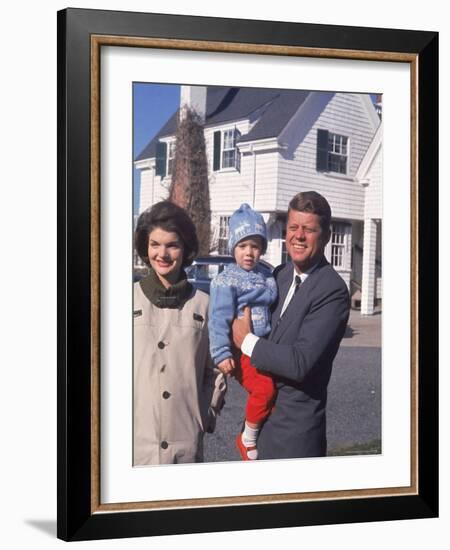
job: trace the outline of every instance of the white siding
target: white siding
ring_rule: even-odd
[[[380,126],[370,147],[367,155],[358,171],[358,175],[365,187],[365,207],[364,211],[365,221],[365,229],[375,223],[376,230],[375,235],[375,243],[370,245],[375,247],[374,252],[366,249],[367,245],[365,237],[364,250],[364,256],[369,259],[365,260],[367,264],[363,270],[363,290],[362,313],[370,314],[374,312],[372,304],[374,298],[378,300],[382,298],[382,279],[381,272],[382,250],[382,206],[383,184],[382,159],[382,128]]]
[[[141,170],[140,193],[139,214],[149,207],[158,202],[167,198],[168,196],[168,191],[170,183],[170,177],[162,178],[159,176],[155,176],[155,168]]]
[[[241,203],[246,202],[260,211],[270,211],[275,209],[276,199],[277,164],[278,154],[274,152],[258,152],[254,155],[249,153],[241,155],[241,161],[240,170],[232,169],[213,171],[213,139],[214,131],[235,126],[225,125],[221,127],[208,128],[205,130],[206,152],[208,160],[208,170],[211,206],[211,210],[223,214],[230,214],[239,207]],[[245,134],[248,128],[248,122],[236,123],[237,129]]]
[[[362,187],[354,178],[359,165],[372,140],[374,132],[373,121],[368,115],[366,102],[360,94],[336,93],[328,103],[318,117],[310,130],[296,148],[291,159],[288,155],[285,159],[280,154],[279,165],[279,177],[277,209],[282,210],[286,209],[291,198],[300,191],[315,190],[324,195],[330,204],[334,218],[362,220],[364,215],[364,191]],[[317,145],[317,129],[322,129],[349,137],[349,156],[346,176],[339,174],[317,172],[316,167]],[[300,110],[297,116],[302,116]]]
[[[268,235],[268,245],[266,253],[263,257],[263,259],[271,264],[275,267],[281,263],[282,249],[282,231],[285,224],[280,221],[276,221],[273,223],[269,223],[267,227]]]
[[[151,169],[140,170],[140,191],[139,210],[139,214],[152,204],[152,193],[153,183],[152,185],[154,170],[153,168]]]
[[[225,125],[221,127],[205,128],[205,135],[206,152],[208,163],[208,173],[211,211],[223,215],[230,215],[235,208],[230,199],[239,195],[239,191],[245,195],[245,201],[249,200],[249,189],[248,184],[245,180],[245,176],[241,166],[241,171],[231,168],[214,172],[213,168],[214,136],[214,131],[237,127],[240,132],[245,133],[246,129],[246,123],[238,123],[235,125]]]
[[[242,173],[250,189],[250,193],[249,204],[255,209],[261,211],[274,211],[276,207],[277,179],[278,153],[274,151],[267,151],[242,156]]]
[[[366,189],[365,214],[365,218],[382,219],[382,161],[381,146],[377,152],[375,157],[368,171],[367,176],[369,183]]]

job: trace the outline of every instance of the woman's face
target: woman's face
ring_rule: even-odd
[[[162,283],[166,288],[177,282],[183,262],[184,246],[177,233],[173,232],[169,232],[161,228],[157,227],[149,233],[148,248],[148,256],[150,264]]]

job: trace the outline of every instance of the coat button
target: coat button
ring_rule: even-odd
[[[168,399],[169,398],[171,394],[167,391],[164,391],[162,395],[162,396],[164,399]]]
[[[165,345],[164,342],[160,341],[159,343],[158,341],[158,345],[157,343],[159,349],[164,349]]]
[[[163,449],[167,449],[169,445],[168,444],[166,441],[162,441],[164,442],[161,442],[161,448]]]

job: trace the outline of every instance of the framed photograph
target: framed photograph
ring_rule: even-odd
[[[438,515],[437,207],[438,77],[438,35],[432,32],[349,27],[74,9],[58,12],[58,537],[65,541],[434,517]],[[244,237],[260,236],[257,260],[265,278],[281,277],[278,264],[298,264],[311,235],[291,239],[289,231],[315,232],[304,224],[292,230],[287,211],[294,195],[313,192],[332,206],[323,247],[324,260],[350,299],[350,320],[327,361],[320,353],[316,362],[330,364],[320,393],[315,394],[314,371],[294,383],[272,357],[276,396],[259,434],[258,460],[252,460],[252,448],[238,443],[248,396],[234,377],[226,379],[210,361],[207,342],[200,374],[183,375],[182,399],[175,395],[166,381],[171,369],[158,357],[173,342],[168,362],[188,362],[192,338],[206,343],[214,320],[207,303],[216,299],[217,276],[235,264],[248,272],[234,246],[243,240],[232,219],[245,213],[258,225]],[[280,394],[285,391],[321,410],[321,451],[315,449],[314,428],[303,452],[273,450],[262,436],[283,412]],[[189,229],[156,233],[147,216],[167,200],[186,209],[199,237],[197,246],[189,245]],[[179,294],[155,288],[181,262],[186,275]],[[152,302],[165,299],[162,317],[148,321],[139,291]],[[312,296],[315,264],[312,260],[294,298]],[[203,177],[180,187],[192,149]],[[161,429],[159,401],[177,410],[176,421]],[[187,288],[202,299],[191,312],[189,300],[173,305]],[[200,377],[211,385],[206,404],[198,397]],[[158,268],[151,247],[169,249]],[[290,310],[273,308],[272,327]],[[141,357],[157,374],[139,373]],[[169,317],[188,310],[190,323]]]

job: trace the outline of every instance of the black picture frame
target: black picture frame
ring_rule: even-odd
[[[58,517],[57,536],[65,541],[221,531],[436,517],[438,513],[438,131],[438,33],[432,32],[336,26],[76,9],[58,11]],[[98,116],[94,71],[95,55],[104,40],[114,40],[123,45],[139,46],[140,38],[182,42],[175,47],[214,51],[217,43],[243,46],[244,51],[258,51],[258,47],[271,48],[282,56],[287,48],[301,48],[304,55],[320,55],[333,58],[387,59],[412,63],[413,71],[412,94],[416,99],[413,116],[412,173],[415,180],[413,237],[411,241],[412,279],[416,281],[411,327],[417,335],[416,411],[417,481],[415,494],[327,499],[246,504],[244,515],[240,503],[132,511],[124,505],[121,511],[109,512],[98,507],[98,464],[93,463],[93,448],[97,444],[98,416],[93,419],[93,396],[98,392],[99,380],[93,375],[92,364],[98,360],[98,338],[93,337],[98,329],[98,251],[95,220],[100,216],[94,183],[98,177],[98,135],[95,127]]]

